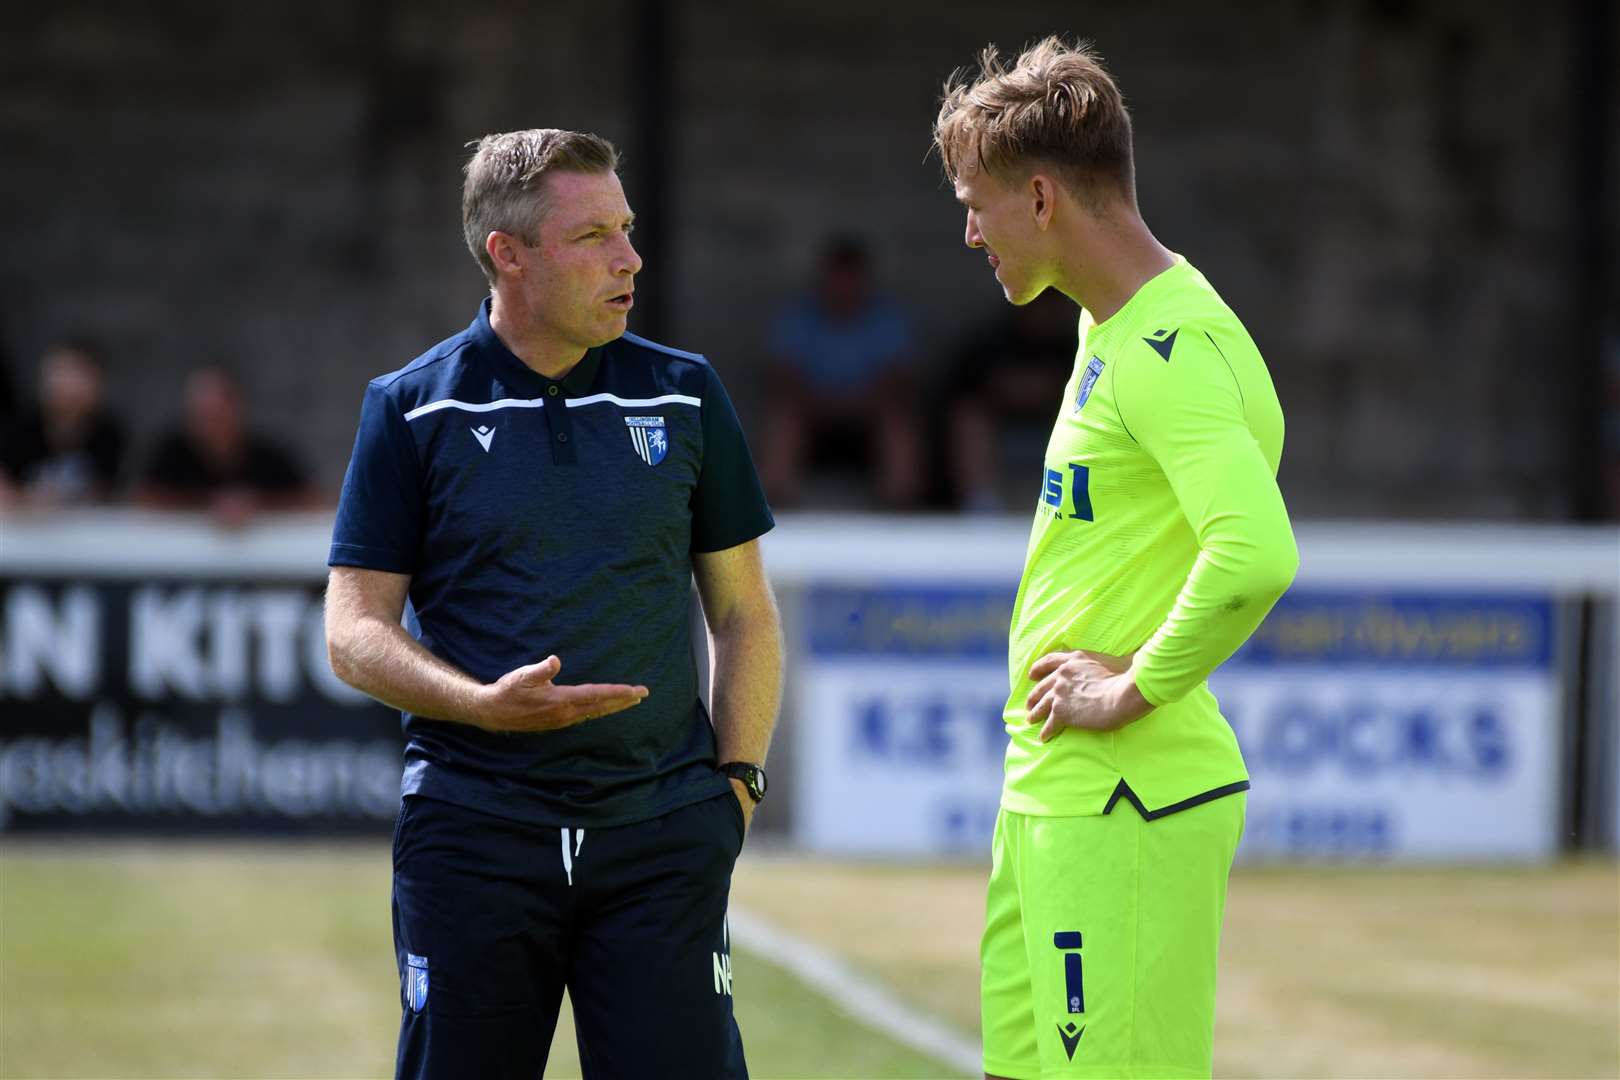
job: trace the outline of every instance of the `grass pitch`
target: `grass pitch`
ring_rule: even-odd
[[[1224,930],[1215,1042],[1216,1077],[1485,1078],[1620,1077],[1620,868],[1605,859],[1538,867],[1427,869],[1296,867],[1239,867],[1232,875]],[[985,868],[830,864],[756,857],[738,865],[736,901],[828,947],[842,948],[902,997],[977,1035],[976,970]]]
[[[391,1074],[398,991],[389,938],[387,846],[23,844],[0,848],[0,1077],[373,1077]],[[1226,928],[1216,1042],[1216,1075],[1261,1077],[1620,1077],[1620,876],[1613,862],[1579,862],[1549,868],[1441,870],[1243,868],[1233,876]],[[750,849],[738,867],[733,902],[840,953],[900,997],[974,1036],[977,1030],[976,951],[985,868],[832,863]],[[739,951],[734,960],[738,1012],[752,1068],[757,1077],[921,1077],[950,1075],[944,1067],[862,1027],[767,958]],[[560,1025],[549,1076],[579,1075],[567,1020]]]

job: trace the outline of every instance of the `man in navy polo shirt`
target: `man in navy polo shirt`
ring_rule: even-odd
[[[333,669],[350,684],[403,711],[407,746],[394,854],[394,933],[404,1006],[396,1069],[399,1077],[537,1077],[543,1072],[564,987],[572,1002],[586,1077],[746,1077],[732,1002],[726,907],[731,871],[764,782],[762,765],[779,705],[780,625],[756,542],[773,524],[733,407],[705,359],[626,334],[638,258],[613,146],[593,135],[547,129],[486,136],[466,168],[463,230],[492,287],[471,326],[367,387],[331,546],[326,628]],[[694,577],[714,646],[713,724],[700,699],[689,611]]]

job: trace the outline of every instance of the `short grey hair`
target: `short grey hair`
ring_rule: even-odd
[[[508,233],[531,245],[537,242],[536,226],[548,208],[544,184],[545,177],[553,172],[600,173],[617,172],[618,152],[608,140],[593,134],[556,129],[533,129],[487,135],[466,145],[476,149],[466,164],[462,203],[464,235],[468,248],[492,285],[497,273],[486,248],[487,236],[494,231]]]

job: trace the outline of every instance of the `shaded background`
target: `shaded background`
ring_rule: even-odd
[[[0,47],[0,221],[0,336],[23,394],[44,344],[63,333],[90,333],[108,346],[113,396],[141,442],[172,416],[186,366],[222,359],[247,372],[257,418],[302,448],[330,490],[342,476],[363,383],[466,325],[484,286],[458,232],[462,144],[488,131],[551,125],[600,131],[621,145],[646,264],[632,330],[711,355],[736,391],[746,426],[757,433],[761,352],[773,314],[807,286],[816,245],[831,230],[854,232],[873,246],[885,291],[916,321],[923,366],[936,377],[964,336],[1000,313],[1002,297],[980,260],[961,246],[961,216],[926,149],[940,82],[990,39],[1008,48],[1053,29],[1094,37],[1135,110],[1141,207],[1160,238],[1204,270],[1244,320],[1269,361],[1291,428],[1281,481],[1295,515],[1572,520],[1614,517],[1620,507],[1620,335],[1616,327],[1616,9],[1604,0],[1565,0],[1536,6],[1437,0],[1301,0],[1243,5],[857,2],[773,6],[619,0],[583,5],[498,2],[468,5],[295,0],[284,4],[61,3],[12,11]]]
[[[459,196],[466,141],[488,132],[543,125],[596,130],[619,144],[644,257],[632,330],[715,359],[757,450],[768,427],[766,352],[779,311],[806,293],[824,237],[852,233],[871,246],[884,295],[909,315],[919,340],[930,469],[949,457],[943,397],[960,351],[1008,311],[927,148],[941,82],[992,39],[1008,49],[1055,30],[1094,38],[1134,109],[1141,208],[1161,239],[1204,271],[1242,318],[1266,357],[1290,425],[1281,479],[1307,559],[1284,615],[1365,609],[1388,624],[1386,655],[1303,649],[1296,667],[1234,663],[1220,691],[1257,772],[1249,838],[1277,840],[1233,872],[1217,1025],[1217,1073],[1250,1076],[1620,1076],[1620,878],[1619,529],[1564,526],[1620,518],[1620,8],[1610,0],[1555,0],[1535,6],[1460,0],[1280,0],[1228,5],[824,1],[813,5],[613,0],[582,3],[287,0],[279,5],[60,1],[8,7],[0,48],[0,372],[26,401],[48,342],[85,334],[106,346],[111,409],[132,431],[124,484],[178,414],[187,370],[220,361],[245,374],[253,420],[313,465],[325,500],[336,499],[365,383],[465,326],[486,286],[460,238]],[[0,513],[0,1076],[385,1076],[398,1014],[384,838],[397,808],[398,715],[333,685],[319,615],[330,507],[239,522],[126,508]],[[974,1058],[986,831],[999,791],[1004,621],[1029,520],[823,514],[810,502],[765,539],[792,644],[786,710],[771,757],[772,787],[738,869],[733,907],[800,936],[956,1031]],[[739,1010],[760,1075],[939,1076],[952,1057],[848,1013],[847,995],[813,988],[772,940],[738,933]],[[809,640],[817,611],[848,627],[853,606],[910,629],[918,655],[871,658]],[[902,785],[978,805],[978,818],[901,821]],[[936,649],[935,629],[988,626],[991,644]],[[806,811],[845,810],[844,831],[817,844]],[[1309,768],[1275,768],[1266,733],[1314,758]],[[1530,605],[1536,633],[1516,640],[1497,618]],[[574,1071],[565,1023],[552,1073]]]

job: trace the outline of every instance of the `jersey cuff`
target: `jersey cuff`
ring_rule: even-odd
[[[1172,698],[1152,686],[1150,679],[1143,678],[1148,674],[1140,667],[1134,664],[1128,672],[1131,676],[1138,691],[1146,701],[1156,709],[1172,702]]]

